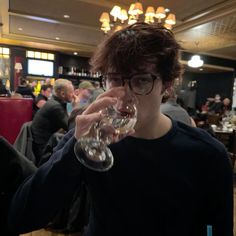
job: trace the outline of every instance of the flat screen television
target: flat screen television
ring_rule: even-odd
[[[28,59],[28,75],[44,76],[48,76],[49,77],[54,75],[54,62],[50,61],[41,60],[33,59]]]

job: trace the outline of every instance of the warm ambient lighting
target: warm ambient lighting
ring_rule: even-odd
[[[18,74],[23,68],[21,63],[17,62],[17,64],[16,62],[14,68]]]
[[[202,60],[201,59],[199,55],[195,55],[190,58],[192,59],[188,61],[188,66],[195,68],[201,67],[203,65],[204,61]]]
[[[173,25],[177,24],[176,23],[176,18],[174,14],[172,13],[167,14],[168,11],[169,13],[169,9],[166,9],[162,6],[157,7],[156,9],[152,6],[148,6],[145,12],[145,15],[144,13],[143,7],[141,2],[137,1],[137,2],[131,4],[128,11],[126,9],[122,9],[119,5],[115,5],[110,12],[110,14],[112,17],[112,21],[111,23],[109,13],[105,12],[102,13],[99,20],[102,24],[100,29],[106,33],[111,30],[114,25],[116,25],[115,29],[113,30],[118,30],[126,23],[130,25],[135,23],[139,21],[143,21],[149,24],[153,24],[157,21],[157,24],[162,24],[168,29],[172,29]],[[142,18],[143,13],[144,15]],[[116,28],[119,27],[119,29]]]
[[[201,67],[204,63],[204,62],[200,57],[199,55],[195,54],[195,56],[194,54],[188,62],[188,66],[190,67],[197,68]],[[195,43],[197,50],[198,51],[199,51],[198,46],[199,46],[199,42],[195,42]]]

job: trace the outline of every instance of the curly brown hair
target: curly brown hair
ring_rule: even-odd
[[[165,28],[155,25],[151,25],[144,23],[136,23],[112,34],[105,39],[98,47],[90,61],[91,69],[93,71],[98,71],[104,74],[108,72],[115,72],[123,74],[129,74],[135,71],[140,71],[142,67],[152,64],[156,72],[159,73],[163,82],[170,82],[182,75],[182,66],[179,61],[179,51],[181,48],[175,39],[173,33]]]

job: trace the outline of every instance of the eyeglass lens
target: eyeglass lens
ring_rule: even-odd
[[[108,74],[105,76],[104,77],[104,83],[105,89],[109,89],[114,87],[123,86],[124,86],[125,82],[126,81],[127,81],[130,87],[130,88],[134,93],[139,94],[141,95],[150,93],[153,87],[154,80],[157,78],[154,75],[147,73],[144,74],[136,74],[129,77],[123,76],[119,74]]]

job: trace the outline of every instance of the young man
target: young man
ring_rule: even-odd
[[[95,102],[89,105],[82,115],[77,116],[75,130],[68,133],[48,162],[44,164],[40,169],[19,188],[12,202],[10,217],[11,227],[18,232],[25,232],[45,226],[50,221],[61,206],[71,197],[82,181],[86,183],[91,197],[91,207],[89,224],[83,235],[90,236],[146,235],[171,236],[175,235],[188,236],[207,236],[207,228],[212,228],[214,236],[233,236],[232,209],[232,170],[225,150],[222,144],[212,138],[204,131],[173,121],[160,112],[160,106],[164,92],[181,73],[181,66],[178,60],[180,47],[171,32],[165,29],[143,23],[137,23],[113,34],[101,44],[91,61],[94,70],[102,72],[107,91],[100,95]],[[109,146],[115,158],[113,167],[108,172],[98,172],[90,170],[79,163],[74,154],[74,145],[79,138],[86,134],[90,126],[101,119],[100,110],[113,104],[126,93],[132,93],[138,98],[138,117],[134,133]]]

